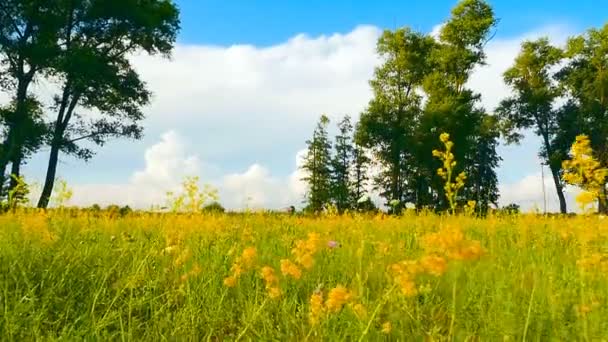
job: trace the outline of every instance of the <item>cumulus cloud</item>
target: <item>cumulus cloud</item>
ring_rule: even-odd
[[[277,209],[300,202],[307,187],[301,180],[301,173],[298,167],[303,153],[299,152],[294,166],[296,170],[287,177],[282,179],[273,176],[267,168],[255,163],[242,173],[232,173],[217,177],[219,167],[202,163],[197,155],[192,154],[182,136],[172,130],[161,135],[160,141],[148,148],[144,153],[145,165],[143,170],[135,171],[127,184],[82,184],[74,186],[74,195],[70,203],[82,206],[88,206],[94,204],[107,205],[112,204],[127,205],[137,208],[144,208],[165,204],[167,191],[179,191],[181,183],[185,177],[198,176],[202,179],[202,183],[207,183],[219,191],[221,203],[229,209],[256,208],[266,208]],[[206,173],[205,170],[214,170]]]
[[[499,186],[500,194],[499,205],[504,206],[513,203],[519,204],[523,211],[531,211],[535,210],[544,211],[546,202],[546,208],[547,212],[559,212],[559,201],[553,180],[549,171],[545,169],[544,174],[544,183],[542,172],[531,174],[524,177],[520,180],[509,184],[502,184]],[[575,212],[579,210],[575,200],[576,196],[580,190],[573,187],[567,187],[564,192],[566,200],[568,211]]]

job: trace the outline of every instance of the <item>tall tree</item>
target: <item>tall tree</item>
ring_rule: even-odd
[[[394,209],[401,210],[407,201],[411,199],[411,194],[408,190],[407,179],[412,171],[411,166],[414,142],[414,134],[421,111],[421,96],[419,92],[423,81],[429,72],[429,57],[435,43],[432,38],[405,28],[394,31],[385,31],[378,40],[377,51],[384,63],[375,70],[374,77],[370,82],[374,96],[361,116],[357,128],[358,143],[371,151],[383,168],[375,182],[387,204],[395,200],[399,203]]]
[[[314,131],[311,139],[307,141],[307,153],[302,168],[306,176],[301,179],[308,184],[308,191],[306,195],[306,210],[317,213],[323,210],[326,205],[330,203],[331,197],[331,144],[329,140],[327,129],[330,122],[328,116],[322,115]]]
[[[427,98],[417,133],[416,171],[412,182],[416,192],[416,203],[418,207],[431,205],[438,209],[447,209],[442,180],[435,172],[439,164],[432,156],[432,150],[438,148],[438,135],[443,132],[449,133],[454,146],[453,153],[458,163],[454,172],[468,171],[469,180],[460,194],[475,194],[475,199],[484,199],[481,204],[485,206],[497,197],[496,175],[494,169],[498,161],[496,152],[497,140],[488,126],[492,123],[484,109],[477,107],[481,96],[466,88],[466,84],[475,68],[486,63],[484,48],[496,23],[492,9],[484,0],[462,0],[452,11],[451,17],[442,28],[430,58],[432,72],[425,77],[424,88]],[[475,178],[480,184],[473,184],[470,178]]]
[[[62,84],[61,91],[55,98],[56,119],[53,124],[48,167],[38,207],[44,208],[48,205],[55,179],[59,155],[63,151],[88,160],[94,151],[79,146],[77,142],[87,140],[98,145],[104,144],[108,138],[117,137],[141,138],[142,127],[138,125],[144,116],[140,108],[149,102],[150,94],[128,60],[128,55],[141,50],[149,54],[160,54],[167,55],[171,52],[179,27],[178,10],[170,0],[94,0],[90,1],[64,1],[61,10],[63,20],[58,43],[61,50],[53,65],[56,77]],[[97,111],[96,115],[84,115],[75,111],[79,108]]]
[[[18,185],[19,177],[21,176],[20,171],[21,161],[37,151],[45,142],[48,137],[48,128],[44,120],[43,115],[42,106],[35,98],[30,96],[26,100],[22,106],[25,110],[24,114],[24,118],[20,123],[23,136],[19,137],[20,143],[20,147],[14,151],[11,160],[11,167],[9,185],[4,189],[8,190],[12,189]],[[12,117],[15,113],[17,109],[16,101],[13,102],[7,106],[0,108],[0,125],[4,124],[6,119]],[[0,136],[6,136],[6,128]],[[0,191],[0,199],[2,196],[3,191]],[[6,184],[0,184],[3,186]]]
[[[43,0],[5,0],[0,2],[0,66],[2,70],[0,86],[12,96],[12,109],[5,114],[3,121],[6,128],[0,148],[0,185],[5,183],[7,166],[12,162],[12,173],[18,173],[24,155],[23,150],[25,142],[37,132],[30,130],[35,126],[31,125],[36,120],[30,117],[36,113],[32,108],[32,103],[36,101],[29,93],[30,87],[39,75],[47,73],[54,58],[58,52],[57,39],[60,17],[58,10],[59,2]]]
[[[558,73],[557,77],[575,109],[570,108],[569,112],[574,119],[580,131],[588,136],[593,150],[598,160],[603,167],[608,166],[608,23],[599,29],[592,29],[582,35],[576,36],[569,39],[565,55],[568,59],[568,64]],[[608,213],[606,184],[602,184],[600,196],[601,196],[599,211],[603,213]]]
[[[368,170],[370,161],[364,148],[356,142],[356,136],[353,148],[352,165],[350,179],[351,177],[351,187],[350,191],[351,197],[351,206],[354,208],[360,209],[361,205],[364,201],[364,196],[368,195],[367,192],[367,188],[369,179],[368,174]]]
[[[350,117],[347,114],[338,125],[338,133],[335,138],[334,149],[334,154],[331,160],[331,195],[332,201],[336,206],[340,213],[353,208],[352,204],[351,181],[350,173],[353,161],[353,153],[354,149],[352,143],[352,134],[353,128]]]
[[[521,135],[519,131],[523,129],[533,128],[536,135],[542,139],[542,147],[539,155],[549,167],[552,175],[559,201],[561,213],[567,213],[567,206],[563,190],[564,186],[561,179],[562,152],[554,144],[559,128],[559,117],[556,102],[561,95],[560,85],[555,81],[553,72],[562,60],[563,52],[558,48],[550,45],[548,39],[544,38],[538,40],[524,42],[520,53],[516,59],[514,65],[504,73],[504,81],[513,91],[514,95],[502,101],[496,111],[506,130],[504,132],[508,142],[519,142]]]

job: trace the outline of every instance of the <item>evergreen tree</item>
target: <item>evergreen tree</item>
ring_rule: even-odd
[[[362,205],[361,204],[365,202],[364,197],[368,195],[366,188],[368,184],[368,166],[370,161],[366,154],[365,150],[362,146],[355,142],[353,149],[351,176],[351,187],[350,191],[351,197],[351,206],[354,208],[361,209]]]
[[[322,115],[313,133],[313,137],[306,142],[307,146],[307,152],[302,168],[307,175],[301,179],[308,184],[308,191],[306,195],[306,211],[317,213],[323,210],[326,205],[330,203],[331,197],[331,144],[328,137],[327,128],[329,124],[329,117]]]
[[[339,134],[335,137],[334,150],[334,155],[331,160],[331,195],[332,201],[336,206],[340,213],[352,208],[351,180],[350,175],[353,159],[353,153],[354,149],[352,143],[352,135],[353,127],[349,116],[345,116],[338,126]]]

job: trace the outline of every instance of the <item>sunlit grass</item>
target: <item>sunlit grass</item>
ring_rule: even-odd
[[[287,340],[467,340],[598,340],[608,338],[608,221],[596,216],[561,218],[530,215],[482,218],[407,214],[402,217],[326,216],[319,218],[249,213],[240,215],[133,214],[123,217],[81,212],[52,211],[48,213],[18,213],[0,217],[0,332],[3,339],[22,340],[54,338],[72,339]]]

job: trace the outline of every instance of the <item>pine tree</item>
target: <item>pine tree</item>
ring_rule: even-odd
[[[353,149],[353,153],[351,175],[351,195],[352,207],[359,209],[361,209],[360,203],[364,202],[364,198],[367,194],[366,188],[369,180],[367,175],[369,162],[369,158],[367,156],[363,147],[355,142]]]
[[[307,153],[304,163],[301,168],[305,171],[306,176],[301,179],[307,183],[309,188],[307,193],[305,202],[307,202],[306,211],[318,213],[330,202],[331,196],[331,144],[328,137],[327,128],[329,124],[329,117],[322,115],[313,133],[312,139],[307,141]]]
[[[352,208],[351,191],[351,185],[350,170],[352,165],[353,157],[352,133],[353,127],[349,116],[347,114],[338,125],[339,134],[335,137],[334,151],[335,153],[331,161],[331,195],[332,201],[336,206],[340,213]]]

